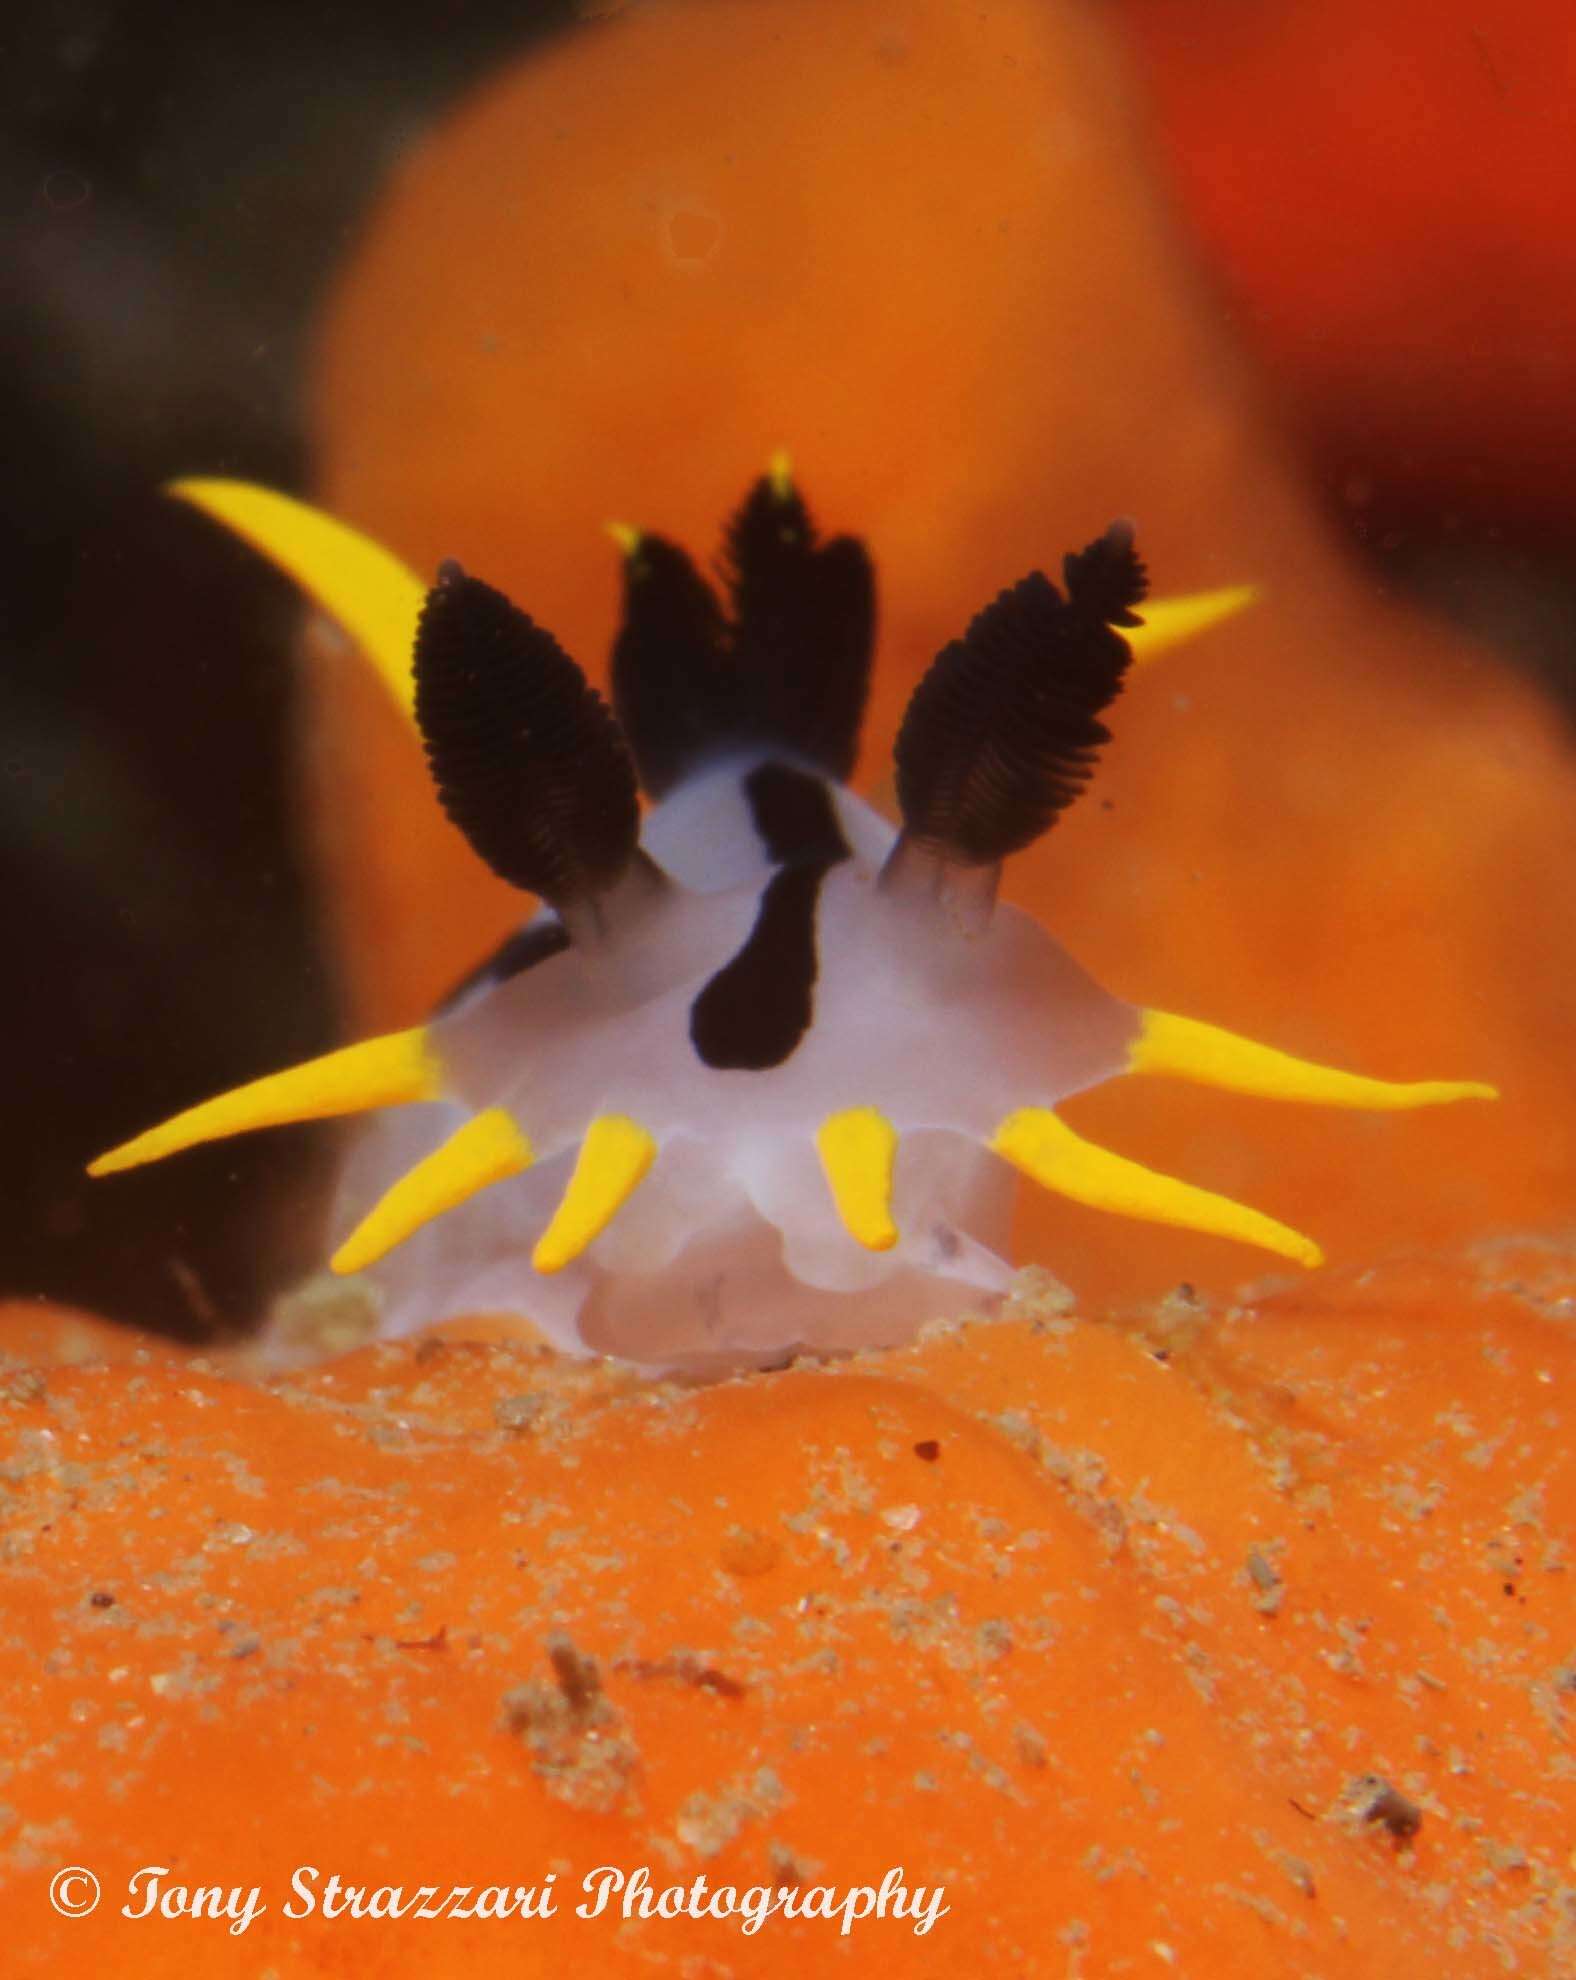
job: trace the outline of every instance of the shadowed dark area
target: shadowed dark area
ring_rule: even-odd
[[[194,1339],[248,1324],[275,1289],[319,1260],[318,1198],[333,1129],[288,1129],[208,1147],[107,1183],[89,1183],[81,1165],[114,1142],[211,1093],[335,1043],[336,995],[322,959],[288,771],[296,594],[258,559],[155,491],[177,473],[228,473],[302,490],[309,469],[298,392],[304,342],[323,288],[390,165],[445,102],[503,57],[576,17],[567,0],[373,8],[126,4],[124,0],[13,0],[0,27],[0,210],[6,278],[0,326],[0,907],[10,965],[0,975],[7,1133],[0,1144],[0,1294],[43,1294]]]

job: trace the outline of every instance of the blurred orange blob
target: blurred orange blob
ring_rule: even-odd
[[[1352,498],[1382,508],[1402,501],[1572,537],[1569,441],[1576,405],[1576,41],[1565,0],[1508,0],[1490,9],[1462,0],[1275,0],[1246,8],[1232,0],[1118,0],[1184,205],[1237,308],[1244,337],[1272,366],[1278,387],[1323,460],[1363,471]]]
[[[704,552],[745,485],[783,444],[823,525],[865,535],[881,578],[882,635],[863,781],[880,782],[903,701],[932,655],[1001,587],[1131,513],[1161,593],[1254,579],[1266,588],[1260,607],[1132,680],[1093,792],[1040,847],[1011,866],[1006,886],[1116,992],[1382,1076],[1487,1078],[1506,1100],[1414,1115],[1321,1114],[1130,1080],[1073,1105],[1073,1124],[1135,1158],[1246,1200],[1311,1232],[1337,1260],[1570,1214],[1576,1106],[1576,895],[1563,868],[1576,831],[1576,779],[1548,706],[1476,648],[1374,596],[1323,536],[1259,420],[1255,389],[1195,281],[1152,182],[1121,68],[1088,9],[1010,0],[979,10],[920,0],[631,9],[497,78],[407,158],[343,280],[324,329],[315,400],[325,506],[388,543],[427,575],[445,555],[506,589],[597,674],[605,667],[620,588],[609,518],[655,528]],[[335,654],[321,681],[311,758],[360,1028],[411,1023],[522,911],[441,818],[416,750],[371,680]],[[1129,1224],[1035,1196],[1022,1244],[1085,1293],[1235,1282],[1255,1261],[1220,1242]]]
[[[1339,1274],[1232,1313],[1173,1299],[1131,1329],[1039,1312],[845,1364],[680,1391],[522,1347],[454,1339],[371,1349],[267,1390],[166,1350],[142,1350],[135,1371],[51,1359],[36,1308],[17,1316],[34,1352],[0,1373],[1,1575],[7,1972],[110,1970],[119,1975],[650,1973],[1114,1973],[1394,1975],[1415,1963],[1459,1978],[1568,1970],[1573,1488],[1568,1252],[1512,1245],[1415,1269]],[[724,1918],[576,1916],[589,1872],[649,1868],[652,1887],[850,1889],[896,1869],[947,1907],[923,1936],[904,1918],[769,1918],[752,1938]],[[556,1916],[429,1920],[322,1915],[331,1876],[362,1892],[556,1887]],[[257,1889],[263,1908],[240,1935],[219,1919],[122,1918],[134,1872],[164,1864],[167,1885]],[[104,1893],[91,1917],[56,1917],[45,1889],[63,1864],[90,1868]]]

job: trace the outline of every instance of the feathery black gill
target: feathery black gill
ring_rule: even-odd
[[[1111,625],[1132,628],[1143,623],[1132,609],[1148,594],[1148,570],[1136,550],[1134,525],[1125,519],[1111,523],[1103,534],[1080,551],[1067,553],[1063,559],[1063,579],[1072,608],[1086,611]]]
[[[896,745],[897,793],[907,836],[949,861],[968,866],[994,865],[1039,837],[1082,789],[1109,731],[1096,717],[1121,690],[1131,651],[1114,627],[1140,624],[1132,610],[1147,591],[1147,576],[1134,548],[1132,525],[1116,522],[1094,543],[1064,559],[1065,598],[1042,572],[1035,572],[1002,594],[974,618],[963,638],[944,647],[918,686],[906,712]]]
[[[726,528],[723,568],[731,599],[735,656],[749,727],[760,740],[780,743],[840,782],[851,777],[868,693],[875,634],[874,571],[862,542],[844,535],[820,544],[812,517],[798,489],[782,475],[768,473],[755,483]]]
[[[727,526],[719,573],[729,595],[727,612],[683,550],[659,536],[640,535],[625,558],[623,618],[612,657],[613,701],[647,792],[660,799],[706,756],[737,748],[778,749],[841,781],[852,773],[869,685],[875,626],[874,576],[861,543],[844,535],[821,544],[804,500],[786,478],[776,473],[756,481]]]
[[[641,784],[654,799],[665,795],[691,765],[737,727],[736,686],[727,625],[715,594],[684,551],[660,536],[642,534],[625,557],[623,613],[611,660],[612,707],[633,753]]]
[[[622,736],[608,708],[554,639],[499,592],[446,563],[421,612],[415,647],[416,716],[443,808],[482,859],[501,877],[558,905],[603,891],[622,875],[635,852],[639,826],[634,767]]]

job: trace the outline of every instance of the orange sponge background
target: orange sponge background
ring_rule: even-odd
[[[324,502],[429,572],[447,554],[507,589],[600,675],[619,594],[609,517],[662,529],[702,551],[773,447],[787,443],[824,525],[865,534],[879,566],[882,633],[863,780],[879,788],[903,701],[932,655],[1000,587],[1131,513],[1162,593],[1251,578],[1265,587],[1260,607],[1133,680],[1092,795],[1008,875],[1007,887],[1115,991],[1380,1075],[1489,1078],[1507,1094],[1501,1107],[1362,1120],[1136,1084],[1077,1104],[1074,1124],[1142,1160],[1261,1204],[1346,1257],[1569,1215],[1576,1111],[1576,897],[1558,873],[1576,827],[1571,755],[1546,703],[1468,642],[1384,600],[1329,542],[1270,435],[1251,373],[1227,337],[1156,188],[1146,131],[1111,43],[1084,8],[1009,0],[981,11],[913,0],[632,9],[500,76],[411,154],[343,279],[325,328],[316,392]],[[440,817],[416,749],[341,652],[319,668],[310,762],[359,1024],[411,1023],[522,911]],[[1248,1264],[1219,1242],[1138,1228],[1039,1199],[1026,1212],[1024,1246],[1086,1293],[1144,1293],[1179,1277],[1225,1286]]]
[[[1465,0],[1280,0],[1246,9],[1227,0],[1118,0],[1119,25],[1153,104],[1162,160],[1247,341],[1272,374],[1278,400],[1319,466],[1361,477],[1347,499],[1382,522],[1401,515],[1438,530],[1440,515],[1569,550],[1575,532],[1565,440],[1576,395],[1576,195],[1568,165],[1576,139],[1576,44],[1561,0],[1506,0],[1489,13]]]

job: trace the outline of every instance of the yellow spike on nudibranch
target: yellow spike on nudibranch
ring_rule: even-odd
[[[605,1115],[591,1121],[565,1193],[533,1253],[533,1266],[542,1273],[558,1272],[579,1257],[602,1232],[647,1174],[658,1152],[654,1138],[635,1121],[624,1115]]]
[[[191,1108],[102,1155],[89,1165],[88,1174],[97,1177],[150,1163],[194,1146],[259,1128],[348,1114],[439,1096],[441,1074],[425,1026],[347,1046],[306,1063],[261,1078]]]
[[[617,521],[609,521],[604,526],[605,532],[612,540],[626,559],[634,557],[638,552],[642,539],[642,532],[634,526]]]
[[[1136,608],[1143,622],[1140,626],[1122,630],[1136,664],[1143,664],[1208,630],[1252,605],[1261,595],[1258,587],[1250,584],[1145,601]]]
[[[1323,1263],[1321,1251],[1310,1239],[1247,1206],[1148,1169],[1082,1139],[1049,1109],[1027,1106],[1006,1117],[989,1144],[993,1150],[1048,1189],[1095,1208],[1229,1238],[1266,1248],[1310,1268]]]
[[[1481,1082],[1443,1081],[1390,1082],[1321,1066],[1205,1023],[1156,1010],[1146,1010],[1129,1056],[1129,1072],[1175,1076],[1204,1085],[1271,1098],[1356,1109],[1399,1111],[1472,1099],[1497,1099],[1497,1089]]]
[[[771,454],[768,464],[767,473],[773,495],[778,502],[787,502],[793,493],[793,467],[791,455],[786,448],[779,448]]]
[[[505,1109],[497,1106],[473,1117],[390,1188],[332,1256],[329,1268],[344,1276],[367,1269],[433,1219],[454,1208],[488,1186],[523,1172],[533,1162],[532,1146]]]
[[[166,492],[203,510],[254,547],[296,581],[368,657],[398,705],[410,716],[414,708],[413,648],[426,587],[395,555],[358,531],[293,498],[242,481],[190,477],[167,484]]]
[[[858,1106],[829,1116],[816,1132],[816,1147],[839,1215],[851,1235],[866,1248],[879,1251],[892,1249],[899,1235],[891,1214],[891,1197],[898,1136],[893,1124],[873,1106]]]

